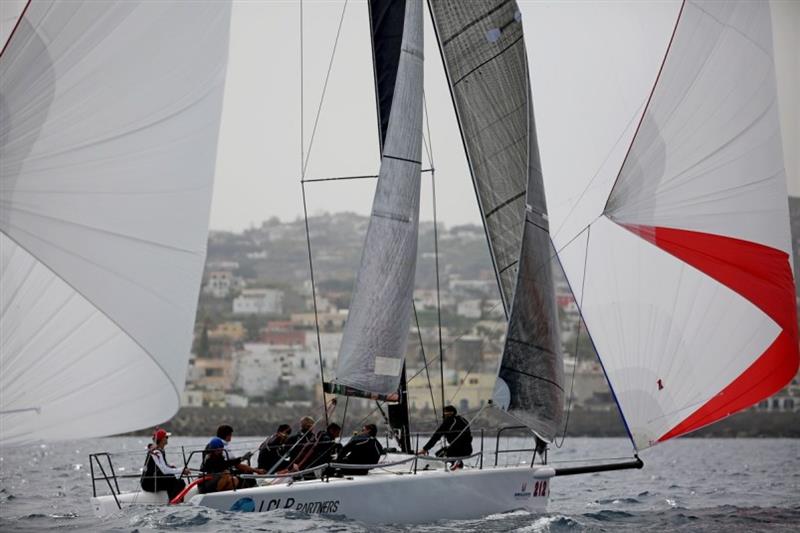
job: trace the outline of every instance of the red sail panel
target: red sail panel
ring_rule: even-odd
[[[782,332],[764,353],[731,383],[680,423],[658,439],[662,441],[693,431],[752,405],[777,392],[794,377],[800,364],[800,345],[798,335],[794,282],[788,256],[785,252],[759,244],[738,239],[694,231],[671,228],[624,225],[628,229],[667,252],[698,269],[736,292],[754,304],[782,328]]]

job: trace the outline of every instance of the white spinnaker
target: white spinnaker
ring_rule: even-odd
[[[636,446],[641,449],[665,438],[691,430],[729,414],[723,391],[753,366],[786,329],[755,295],[732,289],[731,273],[748,269],[720,255],[723,244],[744,243],[754,254],[789,251],[787,200],[776,101],[768,4],[761,2],[743,3],[686,2],[656,86],[633,141],[629,124],[620,139],[608,145],[610,164],[603,165],[597,175],[583,176],[583,188],[550,201],[550,192],[564,192],[556,182],[548,191],[553,229],[555,243],[595,344]],[[665,245],[622,227],[664,228],[688,239],[705,234],[716,240],[713,246],[703,251],[714,264],[699,267],[678,258],[684,250],[666,251]],[[609,193],[614,160],[621,170],[606,207],[601,204]],[[763,384],[753,378],[733,394],[745,395]],[[687,419],[712,402],[721,406],[686,423]],[[622,166],[619,145],[632,147]],[[763,387],[765,396],[777,390],[775,383]],[[545,172],[548,186],[558,176]],[[786,361],[797,355],[786,352]]]
[[[0,278],[0,444],[17,444],[39,439],[58,439],[106,435],[163,422],[177,410],[184,381],[205,251],[227,52],[230,6],[223,2],[32,2],[0,59],[0,165],[2,274]]]

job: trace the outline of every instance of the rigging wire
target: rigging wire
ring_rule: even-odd
[[[574,394],[574,389],[575,377],[579,361],[579,343],[583,320],[582,314],[579,319],[575,343],[575,356],[568,399],[568,403],[565,418],[564,427],[560,444],[557,438],[554,438],[553,443],[558,450],[562,447],[566,438]],[[583,306],[583,297],[585,293],[585,283],[588,258],[588,249],[590,237],[590,226],[587,230],[586,246],[584,253],[584,265],[581,283],[581,300],[578,306],[580,310]]]
[[[412,306],[417,330],[420,346],[422,353],[422,357],[424,364],[424,369],[427,377],[428,385],[431,396],[432,407],[435,419],[438,419],[435,397],[430,377],[429,369],[423,341],[415,302],[412,298]]]
[[[444,368],[444,357],[442,333],[441,311],[440,288],[439,261],[438,238],[438,225],[436,205],[435,178],[435,173],[431,172],[432,197],[434,225],[434,250],[436,277],[437,311],[438,333],[440,367],[441,395],[442,406],[444,409],[445,401]],[[444,419],[443,413],[441,418]]]
[[[325,384],[324,371],[324,364],[321,346],[321,340],[316,293],[316,287],[314,274],[313,261],[305,186],[304,180],[307,160],[305,155],[304,142],[304,130],[303,126],[304,118],[304,61],[303,8],[303,0],[299,3],[300,9],[300,113],[300,158],[301,185],[304,219],[312,294],[319,361],[321,383]],[[323,384],[322,393],[322,400],[326,426],[329,424],[327,405],[327,398]],[[319,118],[319,109],[317,116]],[[311,147],[310,143],[309,152]]]
[[[302,169],[302,175],[304,178],[310,156],[313,144],[327,88],[339,40],[348,2],[350,0],[345,0],[342,10],[337,31],[332,50],[327,72],[325,78],[321,95],[309,143],[308,151]]]

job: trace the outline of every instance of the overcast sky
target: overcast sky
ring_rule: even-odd
[[[579,113],[565,114],[566,107],[582,109],[590,115],[597,146],[617,136],[630,119],[628,111],[642,105],[653,82],[678,13],[679,2],[520,2],[533,82],[534,102],[544,172],[564,173],[567,160],[581,158],[581,147],[572,142],[577,127],[584,133],[587,123]],[[300,11],[298,1],[234,1],[229,61],[211,219],[212,229],[241,230],[274,216],[286,221],[302,216],[300,124]],[[374,88],[366,2],[353,0],[348,3],[318,122],[317,112],[344,2],[340,0],[305,1],[304,6],[303,132],[308,178],[377,174],[379,166]],[[447,224],[481,223],[448,90],[430,21],[425,17],[425,87],[436,176],[437,216]],[[800,141],[800,2],[772,2],[780,108],[790,195],[800,195],[798,156]],[[365,214],[370,210],[375,179],[306,185],[309,214],[347,210]],[[432,220],[431,174],[424,174],[421,219]],[[582,74],[587,83],[575,84]],[[571,87],[558,85],[569,78]]]

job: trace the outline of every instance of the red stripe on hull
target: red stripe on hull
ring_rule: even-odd
[[[751,242],[727,237],[680,229],[624,225],[631,231],[710,276],[749,300],[779,325],[783,330],[768,349],[739,376],[709,401],[661,437],[658,441],[664,441],[700,428],[756,403],[778,391],[794,377],[800,363],[800,346],[798,342],[797,315],[794,284],[788,255],[782,251]]]

